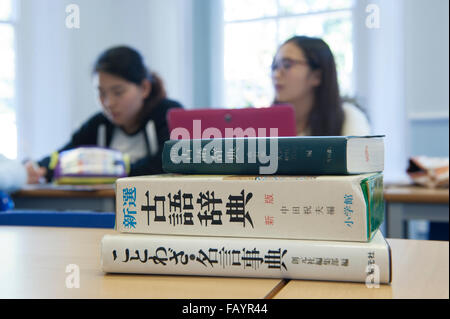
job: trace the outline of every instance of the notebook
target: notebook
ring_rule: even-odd
[[[277,129],[277,136],[297,136],[294,108],[290,105],[282,104],[284,105],[275,105],[264,108],[213,109],[199,109],[189,110],[176,108],[169,110],[167,117],[169,129],[171,133],[171,139],[209,138],[206,134],[213,132],[219,132],[224,137],[229,137],[226,129],[233,129],[234,133],[243,133],[251,134],[254,132],[255,136],[261,136],[259,129],[265,129],[265,136],[272,136],[270,129]],[[174,135],[173,129],[178,129]]]

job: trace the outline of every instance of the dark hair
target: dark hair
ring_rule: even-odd
[[[104,72],[117,76],[137,85],[141,85],[144,79],[148,79],[151,84],[151,91],[148,97],[144,101],[144,105],[141,112],[140,117],[143,121],[145,118],[162,99],[166,98],[166,92],[161,78],[155,73],[150,71],[144,64],[142,56],[135,49],[125,46],[117,46],[107,50],[100,55],[94,65],[93,73]]]
[[[299,47],[303,52],[311,70],[320,70],[321,74],[321,84],[315,88],[315,98],[313,107],[309,115],[308,124],[311,130],[311,135],[320,136],[336,136],[341,135],[344,118],[344,113],[340,96],[337,75],[336,67],[333,55],[328,45],[322,39],[303,36],[294,36],[286,41],[282,44],[292,43]]]

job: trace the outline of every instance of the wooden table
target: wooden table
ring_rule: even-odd
[[[281,281],[277,279],[207,277],[191,276],[165,276],[106,274],[101,271],[100,258],[100,242],[103,235],[113,233],[113,230],[101,229],[33,227],[22,227],[0,226],[0,298],[138,298],[205,299],[212,298],[239,299],[243,298],[247,299],[262,298],[273,295]],[[77,271],[69,265],[76,265],[79,270],[79,288],[66,288],[74,285],[73,277]]]
[[[103,235],[116,232],[105,229],[27,227],[0,226],[0,298],[154,298],[212,299],[219,298],[228,299],[293,298],[449,298],[449,242],[388,239],[392,249],[393,267],[393,280],[391,285],[381,285],[377,288],[369,288],[363,283],[332,282],[246,278],[203,277],[199,276],[167,276],[120,274],[103,274],[100,265],[100,242]],[[79,288],[68,288],[75,283],[70,280],[76,272],[76,266],[79,270]]]
[[[62,185],[44,184],[42,185],[28,185],[19,191],[12,194],[16,209],[29,209],[52,210],[81,210],[96,211],[115,212],[115,184],[105,185]]]
[[[423,220],[439,222],[449,222],[449,189],[429,189],[424,187],[408,185],[390,185],[384,188],[384,195],[386,206],[386,237],[391,238],[407,238],[405,223],[410,220]]]
[[[391,285],[379,285],[379,288],[367,288],[365,284],[292,280],[275,295],[276,299],[284,298],[289,299],[315,298],[340,299],[352,298],[369,299],[402,299],[449,298],[449,243],[442,241],[426,241],[395,239],[387,239],[391,246],[392,252],[393,279]]]

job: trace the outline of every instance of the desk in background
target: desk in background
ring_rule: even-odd
[[[115,184],[105,185],[62,185],[45,184],[41,185],[29,185],[11,195],[15,204],[15,208],[21,210],[52,210],[57,211],[66,210],[81,211],[79,210],[109,212],[115,212]]]
[[[108,228],[113,229],[115,226],[115,213],[113,212],[76,211],[67,211],[69,210],[59,211],[33,210],[19,210],[6,211],[0,211],[0,225],[23,226],[37,226],[60,227],[73,227],[96,228]]]
[[[363,283],[329,282],[298,280],[285,281],[276,279],[185,276],[138,275],[130,274],[104,274],[100,267],[100,242],[103,235],[114,233],[111,229],[90,229],[0,226],[0,298],[156,298],[211,299],[218,298],[231,299],[288,298],[445,298],[449,298],[449,242],[423,241],[388,239],[392,249],[393,275],[392,285],[382,285],[378,288],[369,288]],[[80,288],[66,288],[66,279],[71,274],[65,271],[69,265],[78,265],[80,272]]]
[[[406,223],[411,220],[425,220],[433,222],[449,222],[449,189],[430,189],[418,186],[404,186],[388,185],[384,191],[384,197],[386,205],[386,238],[407,238]]]
[[[386,237],[391,238],[407,238],[406,231],[406,222],[410,220],[423,220],[441,222],[449,222],[449,189],[429,189],[417,186],[404,186],[387,185],[384,191],[384,196],[386,204],[386,217],[385,221]],[[78,211],[82,210],[104,212],[115,212],[115,192],[114,185],[72,186],[56,186],[49,184],[43,185],[30,185],[12,195],[17,210],[47,210],[60,211],[67,210]]]
[[[429,189],[417,186],[405,186],[387,185],[384,191],[384,195],[386,206],[385,233],[387,238],[407,238],[406,223],[410,220],[425,220],[435,222],[449,222],[449,189]],[[115,212],[115,192],[114,185],[72,186],[57,186],[46,184],[44,185],[30,185],[12,195],[17,210],[63,211],[80,211]]]

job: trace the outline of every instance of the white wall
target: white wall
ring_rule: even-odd
[[[368,110],[374,134],[385,134],[385,179],[390,180],[405,179],[408,149],[406,144],[407,136],[407,125],[405,100],[404,37],[405,33],[404,24],[404,0],[361,0],[356,2],[354,19],[355,41],[355,66],[354,66],[356,81],[355,90],[364,107]],[[366,21],[372,11],[366,12],[368,4],[377,6],[379,15],[379,27],[373,28],[371,24]]]
[[[408,157],[415,155],[448,156],[449,56],[449,0],[357,0],[355,12],[355,48],[356,91],[370,114],[375,133],[386,134],[385,175],[392,180],[405,178]],[[372,29],[367,27],[365,21],[369,14],[366,10],[368,4],[375,4],[379,7],[380,27]]]
[[[42,154],[42,151],[50,151],[48,145],[61,145],[67,136],[67,128],[70,127],[71,91],[72,80],[71,73],[71,59],[69,38],[64,27],[64,19],[65,7],[62,2],[58,2],[51,0],[41,1],[22,1],[19,10],[16,38],[17,56],[17,103],[18,115],[17,119],[18,127],[18,148],[19,158],[29,157],[33,158]]]
[[[407,0],[405,4],[405,53],[406,103],[409,117],[448,117],[449,97],[449,0],[433,0],[429,1],[419,0]]]
[[[100,108],[96,100],[91,78],[91,70],[96,57],[104,50],[112,46],[122,44],[133,46],[141,52],[150,68],[159,73],[165,82],[169,97],[187,105],[192,105],[192,82],[191,11],[191,0],[130,0],[126,1],[106,0],[43,0],[37,1],[21,0],[17,32],[18,97],[19,159],[26,157],[39,158],[62,146],[70,137],[71,133]],[[78,4],[80,11],[80,29],[68,29],[65,24],[66,14],[65,9],[67,4]]]
[[[186,107],[192,107],[192,87],[193,83],[192,54],[192,0],[170,0],[166,1],[154,0],[149,0],[149,28],[147,31],[147,37],[150,42],[149,56],[155,70],[159,72],[167,84],[167,88],[169,96],[178,100]]]
[[[405,59],[406,81],[405,85],[407,112],[409,123],[409,147],[411,156],[420,155],[449,157],[449,32],[449,0],[441,0],[426,1],[418,0],[410,0],[405,2],[405,29],[408,30],[405,37],[405,46],[406,50]]]

